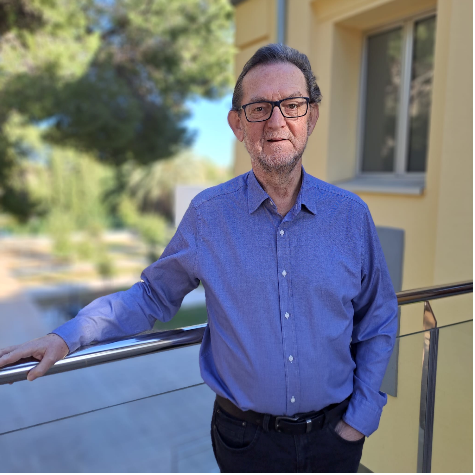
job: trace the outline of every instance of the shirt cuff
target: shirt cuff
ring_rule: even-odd
[[[80,328],[80,319],[74,318],[52,331],[51,333],[55,334],[62,338],[65,342],[69,349],[69,354],[88,343],[87,340],[87,336],[83,334],[85,330],[84,328]]]
[[[382,409],[387,402],[387,395],[380,391],[376,392],[354,375],[354,390],[347,409],[342,418],[348,424],[368,437],[377,430],[382,413]]]

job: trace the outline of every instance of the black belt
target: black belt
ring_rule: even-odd
[[[287,416],[277,416],[255,412],[251,410],[243,411],[236,406],[229,400],[218,395],[216,397],[216,401],[218,405],[222,410],[235,418],[261,426],[270,430],[295,435],[308,433],[314,430],[318,430],[323,428],[324,424],[342,415],[345,411],[349,403],[351,397],[351,393],[345,400],[340,403],[332,404],[320,410],[303,414],[297,414],[293,417]]]

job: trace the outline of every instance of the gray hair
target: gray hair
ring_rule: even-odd
[[[281,63],[289,63],[293,64],[301,70],[305,78],[310,99],[310,103],[320,103],[322,98],[321,92],[311,68],[309,60],[306,55],[291,47],[281,44],[269,44],[258,49],[245,65],[235,85],[232,101],[232,110],[238,111],[240,108],[243,94],[242,85],[243,80],[247,73],[253,68],[259,65]]]

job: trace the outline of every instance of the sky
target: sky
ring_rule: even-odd
[[[229,94],[220,99],[212,100],[200,98],[188,102],[187,104],[191,112],[191,117],[185,122],[189,129],[196,131],[196,134],[192,149],[197,156],[210,159],[219,166],[227,167],[232,166],[234,158],[234,143],[235,137],[227,122],[227,116],[231,106],[232,98],[232,94]],[[43,128],[52,125],[56,119],[43,120],[38,127]]]
[[[198,99],[188,103],[192,114],[190,118],[187,122],[187,126],[191,129],[197,132],[195,140],[192,148],[196,155],[209,158],[215,163],[220,166],[229,166],[233,164],[234,146],[235,137],[227,122],[227,115],[231,106],[232,93],[220,99],[214,100]]]

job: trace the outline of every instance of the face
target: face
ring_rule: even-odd
[[[250,156],[253,167],[259,166],[266,172],[290,172],[300,160],[305,149],[308,137],[312,132],[318,119],[318,106],[310,103],[308,112],[305,116],[296,118],[284,118],[279,109],[274,108],[271,118],[264,122],[248,122],[243,112],[230,111],[228,121],[238,140],[244,143]],[[242,104],[263,100],[275,101],[291,97],[303,96],[308,98],[308,92],[304,75],[297,67],[289,62],[257,66],[249,71],[243,80],[242,86],[243,90]]]

